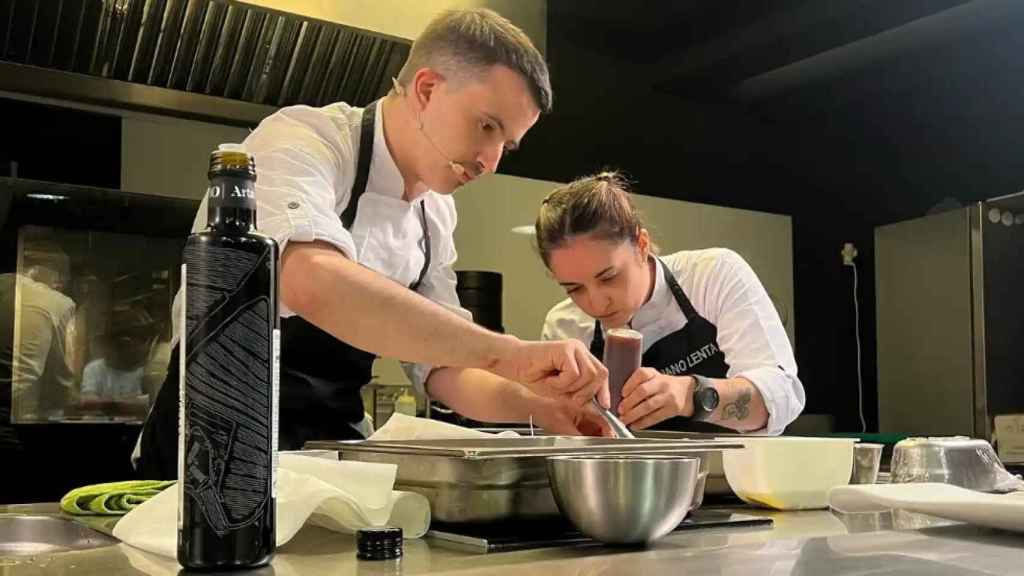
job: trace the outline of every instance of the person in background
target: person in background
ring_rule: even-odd
[[[60,291],[66,286],[70,268],[68,256],[55,244],[41,242],[32,246],[41,249],[19,253],[19,271],[0,274],[0,462],[7,477],[0,481],[0,504],[30,501],[22,498],[42,498],[48,482],[11,476],[27,470],[38,470],[38,456],[30,448],[32,440],[43,427],[18,425],[40,423],[62,416],[66,404],[74,395],[74,378],[67,362],[68,327],[75,310],[75,303]],[[33,489],[43,484],[42,492]],[[34,488],[24,489],[30,482]]]
[[[643,334],[642,366],[625,383],[618,412],[623,422],[634,429],[652,428],[697,431],[758,431],[777,435],[802,412],[806,395],[799,379],[792,349],[774,305],[751,267],[736,252],[719,248],[678,252],[660,256],[631,198],[627,180],[613,171],[578,179],[552,192],[543,202],[536,221],[537,246],[542,260],[569,297],[549,311],[543,329],[543,339],[575,338],[587,344],[594,355],[602,358],[606,329],[628,327]]]
[[[0,276],[0,324],[13,329],[0,335],[0,380],[11,385],[11,422],[44,421],[62,416],[66,405],[75,399],[75,378],[69,364],[75,303],[65,293],[71,267],[67,255],[57,247],[34,246],[23,256],[24,274],[11,273]]]
[[[97,407],[105,411],[112,410],[119,414],[126,413],[144,417],[148,406],[147,391],[144,386],[144,370],[157,337],[156,324],[144,308],[133,306],[111,312],[109,324],[102,337],[103,355],[86,364],[82,374],[81,403],[83,408]]]

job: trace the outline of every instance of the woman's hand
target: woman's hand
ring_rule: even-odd
[[[691,376],[671,376],[663,374],[651,368],[640,368],[632,374],[623,387],[622,398],[619,408],[620,419],[628,426],[635,429],[644,429],[673,417],[680,416],[690,417],[693,413],[692,397],[696,382]]]

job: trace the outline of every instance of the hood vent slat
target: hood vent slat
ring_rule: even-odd
[[[164,110],[173,115],[221,117],[234,122],[253,113],[250,104],[276,107],[297,104],[320,106],[341,100],[362,106],[385,94],[409,52],[409,42],[350,27],[267,10],[227,0],[0,0],[0,63],[19,64],[237,101],[218,104],[212,99],[206,108],[196,108],[195,100],[188,100],[188,111],[177,109],[181,98],[135,96],[127,87],[111,87],[112,102],[125,104],[128,108]],[[66,98],[77,99],[76,84],[70,82],[63,88],[38,88],[16,80],[2,83],[34,94],[60,93]],[[80,89],[82,100],[96,102],[100,85]],[[40,69],[30,75],[40,78]]]
[[[409,43],[337,24],[269,11],[223,0],[0,0],[0,61],[33,66],[273,106],[304,104],[319,106],[340,100],[363,106],[386,92],[409,52]]]

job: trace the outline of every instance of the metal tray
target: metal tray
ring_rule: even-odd
[[[712,452],[709,458],[710,462],[702,462],[701,473],[707,472],[707,476],[704,486],[703,494],[698,494],[698,502],[704,495],[736,497],[726,478],[722,461],[721,452]],[[644,438],[666,440],[726,440],[742,442],[742,438],[747,435],[740,433],[714,433],[665,430],[646,430],[633,431],[638,438]],[[495,434],[507,431],[515,432],[525,436],[531,436],[531,429],[519,427],[503,427],[499,428],[482,428],[477,430]],[[534,432],[544,436],[544,431],[535,428]]]
[[[701,484],[706,476],[709,456],[725,449],[743,448],[743,442],[681,439],[636,439],[542,436],[541,437],[397,441],[316,441],[307,443],[304,448],[337,450],[342,460],[397,464],[398,468],[395,489],[421,493],[430,501],[433,518],[445,522],[491,522],[499,520],[536,518],[559,514],[550,489],[546,466],[546,457],[560,455],[597,454],[678,454],[693,455],[701,458]],[[703,495],[703,486],[699,486],[694,506],[699,505]]]

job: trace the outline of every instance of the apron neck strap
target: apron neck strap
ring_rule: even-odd
[[[425,260],[417,279],[410,287],[410,290],[417,291],[422,283],[431,264],[431,241],[429,229],[427,222],[425,210],[425,199],[420,201],[421,215],[421,223],[423,231],[423,237]]]
[[[356,217],[359,200],[366,191],[375,142],[376,111],[380,100],[376,100],[364,107],[360,128],[360,136],[355,176],[348,203],[340,216],[341,221],[346,230],[351,230]],[[415,282],[409,287],[415,291],[422,284],[431,263],[431,241],[425,213],[425,199],[420,202],[421,214],[421,223],[424,235],[424,245],[425,261]]]
[[[376,111],[379,100],[369,104],[364,108],[361,123],[356,172],[348,203],[341,215],[342,224],[347,229],[351,229],[355,219],[359,200],[366,190],[375,141],[375,127]]]
[[[679,285],[678,282],[670,272],[668,267],[660,258],[654,257],[656,262],[659,264],[663,272],[663,276],[677,304],[680,308],[688,322],[696,318],[698,315],[691,302]]]
[[[678,282],[670,272],[666,264],[659,258],[652,256],[655,261],[662,271],[664,279],[670,290],[677,304],[683,313],[688,322],[692,321],[699,316],[691,302],[679,285]],[[590,350],[593,355],[599,359],[603,356],[604,344],[603,328],[599,320],[595,320],[594,329],[594,334],[591,341]]]

